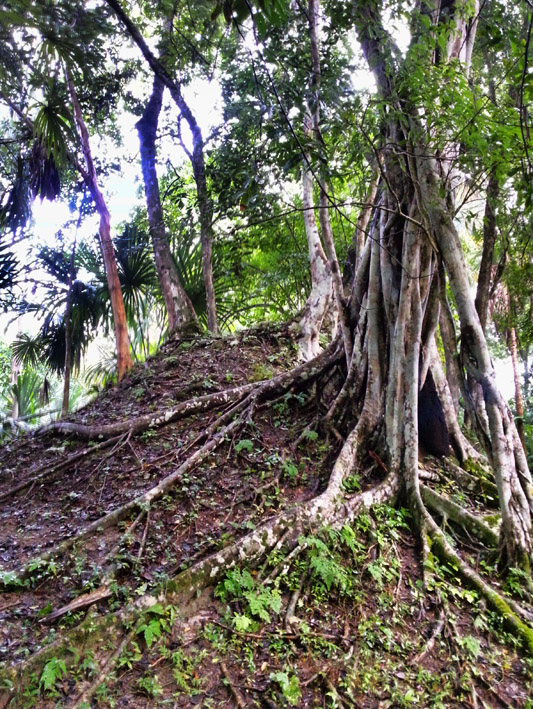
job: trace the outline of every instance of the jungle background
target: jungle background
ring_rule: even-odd
[[[0,343],[1,507],[1,706],[474,706],[533,706],[531,539],[533,433],[531,344],[533,337],[531,62],[532,5],[494,1],[329,2],[91,2],[11,0],[0,4],[0,301],[10,336]]]

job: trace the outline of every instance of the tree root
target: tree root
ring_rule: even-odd
[[[126,434],[137,435],[151,428],[156,428],[176,421],[183,418],[201,413],[238,400],[258,387],[257,382],[244,385],[180,402],[176,406],[160,410],[151,414],[140,416],[135,419],[103,425],[90,425],[61,421],[52,423],[38,430],[35,435],[42,435],[46,433],[67,433],[86,440],[113,437]]]
[[[493,548],[497,548],[499,544],[499,535],[482,520],[455,503],[451,500],[444,497],[425,485],[421,485],[420,489],[423,502],[434,511],[450,519],[457,524],[463,527],[469,532],[474,533],[478,539],[488,546]]]
[[[162,496],[180,480],[183,475],[202,462],[217,446],[221,444],[227,435],[242,425],[242,421],[238,419],[227,425],[192,455],[171,474],[162,480],[156,485],[137,497],[96,520],[74,535],[61,542],[51,549],[40,556],[39,561],[43,564],[55,557],[62,555],[80,541],[94,534],[115,525],[126,518],[132,512],[140,508],[146,508],[154,501]],[[17,578],[21,580],[28,578],[36,567],[36,559],[21,566],[17,573]]]
[[[123,434],[121,434],[85,449],[74,454],[66,459],[56,463],[49,463],[43,466],[29,478],[13,487],[0,494],[0,502],[29,487],[34,485],[43,479],[57,472],[64,471],[80,460],[93,454],[118,442],[123,438]]]
[[[294,386],[300,386],[311,381],[335,364],[340,355],[338,342],[331,345],[314,360],[307,362],[292,370],[270,380],[203,397],[202,406],[213,406],[215,401],[219,404],[229,402],[232,396],[238,398],[249,392],[242,400],[238,401],[211,425],[195,442],[208,438],[205,443],[179,466],[173,473],[139,496],[101,517],[76,534],[60,543],[39,557],[38,561],[45,563],[51,559],[66,552],[76,543],[95,533],[110,527],[125,519],[130,513],[140,508],[146,508],[155,500],[161,497],[179,481],[185,473],[201,463],[228,435],[233,434],[248,421],[257,403],[273,396],[278,395]],[[164,417],[142,417],[144,426],[149,419],[152,426],[167,423],[175,416],[184,414],[185,410],[190,414],[200,399],[183,403],[184,409],[179,405],[167,411]],[[130,428],[124,428],[125,424],[113,424],[108,427],[90,427],[68,424],[75,427],[79,435],[101,435],[102,431],[109,433],[117,431],[116,426],[122,426],[122,435],[131,436],[136,429],[132,427],[131,422],[127,422]],[[15,578],[21,580],[28,578],[36,567],[36,559],[20,567]],[[242,411],[242,416],[225,425],[215,434],[215,430]],[[228,391],[233,393],[228,397]]]
[[[420,503],[423,508],[423,518],[430,541],[430,549],[443,563],[452,564],[464,581],[478,592],[486,601],[491,608],[500,614],[505,624],[520,637],[528,653],[533,654],[533,630],[527,623],[533,621],[533,614],[523,608],[511,598],[504,598],[496,591],[473,569],[457,554],[427,510],[423,506],[421,498]]]
[[[427,654],[431,652],[437,638],[441,633],[445,623],[446,615],[443,607],[441,607],[433,632],[421,651],[408,663],[414,666],[418,666],[427,655]]]
[[[254,531],[225,548],[202,559],[170,580],[166,581],[159,591],[141,596],[118,612],[96,618],[91,612],[78,627],[70,629],[63,635],[20,664],[8,667],[0,675],[0,679],[9,679],[16,691],[23,686],[28,673],[38,672],[51,657],[63,657],[66,661],[73,658],[70,648],[82,645],[87,648],[98,645],[104,636],[110,643],[118,644],[125,628],[138,627],[145,613],[155,604],[180,606],[181,611],[206,588],[215,584],[229,569],[244,563],[251,568],[256,567],[283,537],[285,547],[289,549],[296,548],[299,536],[305,531],[311,532],[327,524],[338,525],[348,523],[350,519],[336,511],[337,505],[323,498],[324,493],[319,497],[284,512],[261,525]],[[351,509],[355,513],[368,506],[383,501],[384,490],[391,488],[382,484],[373,489],[359,494],[357,504],[352,500]],[[114,655],[106,661],[105,673],[110,673],[112,658],[115,663],[120,655]]]
[[[113,651],[107,660],[106,660],[96,678],[76,699],[72,709],[80,709],[88,704],[96,692],[99,686],[106,678],[112,670],[120,658],[122,654],[135,635],[136,630],[134,629],[127,633],[114,652]]]
[[[237,706],[240,709],[246,709],[246,702],[244,698],[240,692],[231,680],[229,673],[226,666],[224,662],[220,662],[220,668],[230,690],[230,691],[234,698]]]
[[[492,500],[497,507],[498,504],[498,493],[497,486],[491,481],[480,475],[473,475],[455,464],[449,457],[444,463],[445,468],[462,487],[471,492],[485,495]]]

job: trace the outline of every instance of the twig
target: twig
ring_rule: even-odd
[[[137,558],[139,562],[142,557],[146,543],[148,533],[150,518],[150,509],[148,509],[146,516],[146,521],[140,547],[138,553]]]
[[[230,690],[234,697],[237,705],[240,709],[246,709],[246,703],[242,695],[232,682],[228,671],[226,666],[224,662],[220,662],[220,667],[223,674],[225,678]]]

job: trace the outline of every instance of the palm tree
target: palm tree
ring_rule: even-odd
[[[99,236],[113,315],[117,355],[117,368],[119,381],[132,364],[126,318],[111,235],[110,214],[99,184],[90,144],[89,134],[75,82],[86,85],[90,73],[96,74],[104,63],[100,38],[110,30],[97,11],[55,4],[16,5],[10,20],[32,30],[32,51],[17,54],[24,69],[16,77],[0,74],[0,95],[35,138],[32,150],[20,155],[27,166],[18,190],[13,197],[4,204],[3,217],[20,223],[26,219],[25,212],[18,204],[21,200],[22,186],[31,185],[31,195],[55,199],[61,191],[60,178],[68,166],[73,167],[82,178],[100,217]],[[36,102],[34,97],[43,94],[45,99]],[[27,96],[36,103],[28,106]],[[77,156],[79,149],[83,157],[81,162]],[[33,118],[29,116],[33,109],[37,109]]]

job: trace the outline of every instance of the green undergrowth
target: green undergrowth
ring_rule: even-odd
[[[118,707],[127,685],[128,697],[155,706],[187,706],[214,707],[227,700],[236,686],[248,706],[303,707],[444,707],[464,705],[495,706],[507,676],[527,687],[533,680],[533,661],[519,656],[518,639],[506,631],[499,613],[487,607],[476,592],[463,587],[456,569],[431,557],[426,568],[426,587],[420,576],[417,552],[409,532],[410,520],[407,510],[381,506],[359,515],[352,525],[338,530],[327,528],[299,537],[297,550],[274,549],[260,568],[235,567],[227,571],[214,590],[216,605],[205,599],[183,617],[183,605],[156,603],[143,611],[122,630],[131,633],[131,639],[95,693],[92,706]],[[98,648],[84,640],[82,652],[78,642],[46,656],[40,669],[28,676],[21,697],[11,706],[63,706],[62,702],[99,675]],[[114,625],[102,643],[109,653],[117,644]],[[516,591],[521,579],[513,577],[508,592]],[[516,706],[533,708],[532,699],[522,699]],[[428,645],[442,617],[443,621],[430,649]]]

